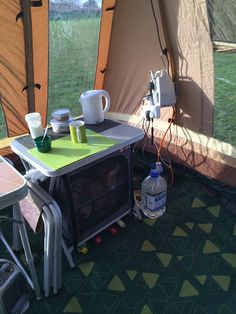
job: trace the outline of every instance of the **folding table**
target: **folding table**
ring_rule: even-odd
[[[86,126],[90,133],[88,133],[93,135],[93,131],[97,133],[106,139],[109,142],[113,144],[104,147],[104,149],[96,151],[91,154],[89,153],[82,158],[77,159],[76,149],[69,146],[68,151],[68,155],[71,154],[75,159],[64,164],[63,166],[53,167],[57,162],[57,158],[51,159],[51,164],[47,162],[47,155],[39,155],[31,150],[35,146],[30,136],[23,137],[15,139],[11,144],[12,149],[21,159],[26,169],[35,168],[51,179],[51,185],[53,185],[54,179],[70,173],[83,167],[89,165],[93,162],[132,145],[142,139],[144,135],[143,130],[129,125],[119,123],[119,122],[106,119],[103,123],[95,126]],[[58,252],[57,256],[54,253],[54,262],[58,269],[57,273],[53,274],[56,284],[52,283],[52,287],[56,290],[60,288],[61,278],[60,266],[61,260],[61,252],[58,247],[58,243],[55,242],[55,235],[50,237],[54,238],[47,243],[52,243],[53,250]],[[61,138],[65,141],[65,145],[68,145],[69,137],[64,137],[69,134],[59,135],[48,132],[55,141]],[[69,251],[62,239],[62,245],[70,265],[73,266],[73,262]],[[50,210],[51,215],[56,215],[55,212],[60,216],[60,211],[55,211],[56,203],[54,200],[54,208]],[[59,151],[61,147],[56,146],[56,142],[52,143],[52,147],[56,148],[51,152],[53,153]],[[57,230],[61,228],[61,224],[59,226],[54,217],[54,225]],[[45,275],[47,272],[48,264],[46,263],[44,266]],[[78,150],[78,156],[82,151]],[[46,220],[44,224],[48,221],[45,215]],[[46,234],[46,238],[50,236]],[[46,247],[46,252],[49,252]],[[51,281],[49,278],[47,282]],[[56,262],[55,258],[58,259]]]
[[[18,265],[24,274],[28,281],[30,285],[35,291],[37,300],[41,298],[39,286],[35,269],[31,250],[27,234],[23,216],[22,216],[19,204],[19,201],[26,197],[28,191],[26,181],[23,176],[12,167],[4,158],[0,156],[0,210],[9,206],[13,205],[13,219],[16,229],[18,229],[25,254],[27,263],[29,267],[31,278],[28,275],[19,261],[8,243],[5,238],[0,227],[0,238],[17,265]]]

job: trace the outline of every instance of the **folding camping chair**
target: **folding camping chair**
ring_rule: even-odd
[[[62,278],[61,269],[61,248],[62,246],[68,261],[71,268],[75,267],[74,266],[70,250],[66,246],[62,236],[62,220],[60,208],[54,199],[37,183],[33,183],[27,180],[28,190],[29,188],[29,194],[25,199],[21,201],[22,214],[28,222],[32,229],[36,232],[40,224],[40,219],[44,226],[44,289],[46,298],[50,295],[51,286],[55,295],[62,286],[61,276]],[[16,232],[13,237],[13,244],[15,249],[18,250],[19,246],[18,234]]]

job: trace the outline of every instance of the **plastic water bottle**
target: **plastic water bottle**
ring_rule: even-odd
[[[151,169],[149,176],[144,179],[141,185],[141,210],[143,211],[144,215],[148,217],[149,218],[156,218],[162,216],[166,209],[167,188],[167,184],[165,180],[159,173],[156,168],[153,169]]]

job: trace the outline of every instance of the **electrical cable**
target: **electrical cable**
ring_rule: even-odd
[[[136,153],[137,150],[139,145],[139,142],[138,142],[134,145],[133,149],[133,153]],[[135,128],[136,127],[142,122],[143,122],[143,118],[141,118],[139,122],[135,124]]]
[[[153,2],[153,0],[150,0],[152,11],[156,26],[158,38],[161,50],[162,50],[162,52],[164,51],[161,41],[160,35],[159,28],[156,15],[155,12]]]
[[[160,144],[158,148],[157,149],[157,161],[160,162],[160,161],[166,166],[170,169],[171,177],[170,183],[168,184],[168,188],[172,186],[174,181],[174,173],[172,163],[171,161],[169,162],[168,163],[163,160],[161,156],[161,151],[165,137],[166,137],[166,135],[171,128],[171,126],[175,118],[176,113],[175,108],[173,105],[172,110],[172,116],[170,120],[170,122],[160,142]],[[157,145],[156,146],[157,148]]]
[[[149,120],[145,120],[145,124],[144,137],[144,141],[142,143],[142,153],[144,156],[144,151],[145,147],[147,144],[149,140],[148,135],[149,130],[150,126],[150,118]],[[148,121],[148,125],[147,123]]]
[[[154,143],[154,130],[153,121],[153,117],[151,120],[152,125],[151,126],[151,144],[153,147]]]
[[[144,132],[144,136],[142,140],[140,141],[142,142],[137,143],[135,147],[133,149],[134,154],[137,150],[138,146],[141,147],[142,152],[144,155],[144,149],[147,144],[148,139],[149,141],[148,134],[150,126],[150,120],[145,120],[147,119],[142,118],[142,120],[140,120],[138,124],[142,121],[142,128]]]
[[[172,117],[167,129],[166,130],[161,140],[158,151],[157,152],[157,161],[160,162],[160,156],[162,147],[165,137],[171,126],[175,117],[176,111],[175,112],[175,108],[173,105],[172,110]]]
[[[165,68],[165,70],[166,68],[169,75],[169,63],[168,52],[167,48],[163,48],[162,42],[161,41],[159,27],[157,19],[154,8],[153,1],[154,0],[150,0],[151,7],[155,23],[157,32],[158,39],[161,50],[161,59]],[[164,55],[166,57],[167,61],[167,65],[166,67],[166,63],[165,63],[163,58],[162,55]]]
[[[170,66],[170,62],[169,59],[168,54],[166,54],[167,64],[167,71],[168,75],[170,75],[170,71],[169,70]]]
[[[171,161],[168,163],[162,159],[161,155],[160,158],[160,159],[163,164],[169,169],[171,174],[171,178],[170,182],[167,187],[168,187],[168,188],[172,186],[174,181],[174,173],[172,163]]]

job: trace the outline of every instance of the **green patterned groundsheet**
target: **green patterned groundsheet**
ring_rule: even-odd
[[[141,223],[130,216],[123,219],[127,225],[125,229],[120,229],[117,235],[113,236],[107,231],[100,233],[103,240],[100,245],[96,245],[92,239],[88,244],[89,250],[87,255],[78,254],[75,257],[76,269],[71,271],[63,255],[63,287],[59,294],[39,302],[34,299],[35,295],[31,294],[31,308],[25,313],[38,314],[80,313],[95,314],[115,313],[120,314],[142,313],[140,314],[163,313],[171,314],[175,313],[186,314],[231,314],[236,313],[236,217],[220,205],[211,194],[207,193],[200,183],[184,176],[179,176],[168,192],[167,212],[157,220],[144,219]],[[35,254],[36,264],[42,287],[42,237],[31,235],[32,247]]]

